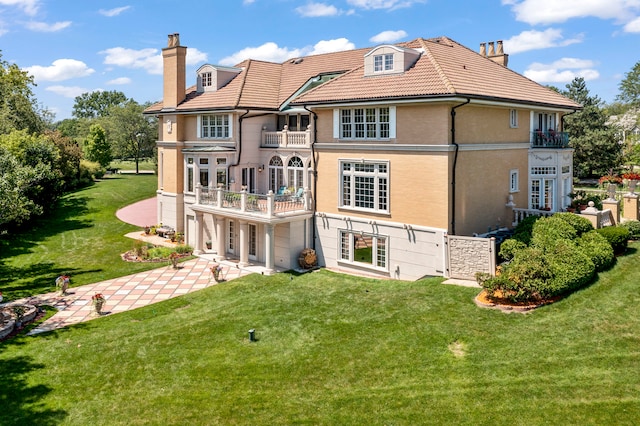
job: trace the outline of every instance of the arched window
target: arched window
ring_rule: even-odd
[[[283,163],[280,157],[275,156],[270,159],[269,165],[269,188],[276,194],[281,186],[285,186],[284,179],[284,170]]]
[[[288,186],[296,190],[304,187],[304,165],[302,160],[299,157],[295,156],[288,161],[287,169],[288,173]]]

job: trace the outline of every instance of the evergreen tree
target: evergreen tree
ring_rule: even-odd
[[[564,129],[568,132],[571,146],[574,150],[574,172],[579,177],[598,176],[606,174],[611,170],[617,170],[621,164],[621,146],[617,140],[615,127],[607,125],[607,117],[602,106],[602,101],[596,96],[591,96],[583,77],[578,77],[565,86],[567,90],[563,92],[564,95],[583,105],[583,109],[564,117],[565,124]]]
[[[617,100],[627,103],[631,107],[637,108],[640,107],[640,61],[634,65],[631,71],[625,74],[625,78],[622,80],[619,86],[620,93],[617,97]]]

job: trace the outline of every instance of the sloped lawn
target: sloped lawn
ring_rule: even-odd
[[[58,275],[67,274],[71,276],[71,286],[87,284],[153,268],[154,265],[124,262],[120,259],[120,255],[133,247],[133,241],[123,235],[140,228],[120,222],[115,215],[118,209],[135,202],[154,196],[157,184],[157,177],[153,175],[116,175],[106,178],[87,188],[68,194],[61,199],[50,217],[41,220],[25,229],[13,231],[11,235],[0,237],[0,289],[7,301],[39,293],[55,291],[55,280]]]
[[[560,301],[527,314],[508,314],[476,307],[473,301],[479,290],[439,284],[440,278],[413,282],[370,280],[321,271],[304,275],[249,276],[134,311],[106,317],[46,335],[14,339],[0,345],[0,424],[61,424],[158,425],[275,424],[379,425],[454,424],[458,425],[635,424],[640,416],[640,342],[638,245],[633,244],[629,254],[619,259],[615,268],[600,274],[598,281]],[[255,329],[256,342],[249,342],[248,329]]]

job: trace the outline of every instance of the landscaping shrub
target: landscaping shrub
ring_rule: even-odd
[[[551,272],[552,278],[544,282],[539,289],[542,297],[552,297],[560,295],[579,288],[591,281],[595,273],[595,266],[592,260],[573,241],[565,240],[560,240],[554,246],[553,251],[545,253],[545,258],[550,268]]]
[[[86,182],[90,182],[94,179],[99,179],[103,177],[105,173],[105,169],[101,167],[99,163],[86,160],[80,160],[80,171],[81,181]]]
[[[151,259],[168,259],[171,253],[176,251],[174,249],[167,247],[157,246],[159,247],[150,248],[148,251],[148,258]]]
[[[629,231],[625,228],[621,226],[610,226],[604,228],[598,229],[597,232],[604,236],[608,241],[611,245],[615,254],[621,254],[626,250],[629,237]]]
[[[622,222],[620,226],[628,230],[629,234],[629,239],[634,240],[639,240],[640,238],[640,221],[635,220],[631,220],[631,221]]]
[[[594,264],[597,272],[605,270],[612,265],[615,259],[614,251],[611,245],[604,236],[594,230],[593,230],[584,234],[579,238],[578,245],[591,260]]]
[[[560,240],[575,240],[577,237],[577,232],[575,228],[566,221],[555,215],[553,216],[539,219],[533,226],[533,230],[530,244],[545,251],[552,250]]]
[[[499,256],[506,261],[510,261],[515,256],[517,252],[523,250],[528,246],[525,243],[514,238],[509,238],[502,242],[500,246]]]
[[[529,216],[518,223],[514,230],[514,234],[512,238],[514,238],[528,245],[529,245],[532,233],[533,225],[534,227],[535,222],[541,218],[540,216]]]
[[[545,296],[541,290],[545,287],[545,283],[552,279],[552,271],[543,252],[540,248],[532,247],[528,247],[519,251],[509,264],[505,265],[500,279],[498,283],[488,283],[488,285],[501,285],[508,296],[514,301],[533,300],[537,300]],[[507,283],[502,281],[506,279]]]
[[[175,251],[179,254],[187,254],[192,252],[193,250],[193,248],[191,246],[182,244],[180,244],[175,247]]]
[[[592,223],[586,218],[577,214],[565,212],[553,214],[553,218],[558,218],[564,221],[573,227],[576,231],[578,236],[580,236],[585,233],[594,230]]]

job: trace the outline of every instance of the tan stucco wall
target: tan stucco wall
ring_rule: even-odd
[[[182,193],[183,189],[184,163],[182,155],[178,150],[182,147],[177,148],[173,147],[159,147],[158,152],[158,158],[163,158],[162,171],[162,188],[165,192],[176,193]]]
[[[518,128],[510,128],[510,109],[485,106],[466,105],[456,109],[456,143],[490,143],[529,142],[529,126],[530,116],[529,111],[523,110],[518,110]]]
[[[396,128],[397,143],[406,144],[443,145],[448,144],[449,138],[449,106],[444,104],[424,104],[420,105],[398,106],[396,110],[396,116],[397,130]]]
[[[515,203],[519,206],[526,205],[528,163],[527,148],[496,151],[463,151],[459,153],[457,165],[456,182],[456,214],[455,219],[456,225],[455,234],[460,235],[468,235],[486,232],[490,225],[494,230],[496,226],[502,227],[511,225],[512,217],[510,211],[506,206],[510,192],[510,171],[516,168],[519,172],[519,192],[513,193]]]
[[[447,228],[448,190],[447,181],[448,153],[411,153],[383,152],[359,153],[355,154],[323,151],[319,154],[317,196],[317,210],[324,213],[345,214],[356,217],[367,217],[382,220],[441,228]],[[359,160],[363,158],[369,160],[389,161],[390,215],[372,215],[351,210],[338,208],[339,200],[339,159],[352,159]]]

